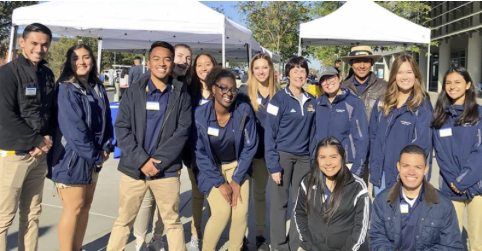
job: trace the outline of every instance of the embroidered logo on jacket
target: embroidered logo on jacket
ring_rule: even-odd
[[[400,120],[402,121],[400,121],[402,125],[408,125],[406,126],[411,125],[411,122]]]

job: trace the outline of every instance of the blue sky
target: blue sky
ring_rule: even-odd
[[[223,8],[226,16],[230,19],[239,24],[245,27],[247,27],[246,23],[242,20],[242,16],[238,12],[236,5],[239,1],[202,1],[200,2],[212,8],[219,7]],[[321,68],[320,67],[320,63],[318,60],[310,58],[311,64],[310,63],[310,68],[317,69]]]

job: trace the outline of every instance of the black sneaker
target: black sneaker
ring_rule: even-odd
[[[256,246],[258,251],[269,251],[270,249],[268,244],[263,236],[256,236]]]
[[[249,251],[248,244],[249,242],[247,238],[245,236],[243,239],[243,244],[241,250],[242,251]]]

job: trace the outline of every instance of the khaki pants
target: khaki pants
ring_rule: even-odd
[[[128,238],[143,199],[148,189],[151,190],[154,196],[166,230],[167,239],[170,250],[182,251],[186,250],[182,224],[179,215],[180,193],[180,180],[179,176],[147,181],[145,180],[136,180],[124,174],[121,173],[119,201],[119,215],[113,227],[107,248],[108,251],[119,251],[124,249],[127,243]]]
[[[143,199],[134,224],[134,235],[138,244],[144,242],[148,229],[149,222],[150,222],[152,218],[153,231],[152,229],[153,235],[160,237],[163,235],[164,230],[164,226],[161,219],[159,211],[157,207],[153,193],[149,189]]]
[[[218,188],[213,188],[207,198],[210,206],[211,216],[206,224],[203,242],[203,251],[214,251],[221,235],[229,220],[231,219],[231,225],[229,233],[229,251],[240,251],[242,246],[244,235],[246,231],[248,218],[249,194],[249,179],[245,179],[241,186],[241,193],[243,204],[238,200],[236,208],[232,208],[230,204],[225,200]],[[227,182],[231,182],[233,174],[237,166],[237,162],[221,165],[221,170],[224,177]]]
[[[452,200],[456,212],[460,230],[462,232],[463,228],[463,224],[464,212],[467,208],[467,232],[469,241],[470,251],[482,251],[482,216],[481,212],[482,206],[482,195],[477,195],[471,200]]]
[[[252,176],[253,183],[254,206],[255,212],[255,216],[256,226],[258,229],[262,229],[266,228],[266,191],[267,183],[269,176],[265,160],[263,159],[259,159],[253,158],[253,178]]]
[[[39,219],[41,212],[41,206],[44,182],[47,172],[47,165],[45,155],[38,157],[32,157],[28,154],[14,156],[0,157],[0,251],[6,251],[8,228],[10,227],[18,209],[19,209],[18,251],[31,250],[38,250],[38,239]]]
[[[191,180],[192,188],[192,197],[191,202],[192,212],[191,235],[196,236],[201,239],[202,235],[201,228],[202,218],[204,199],[204,194],[199,191],[195,176],[192,170],[192,168],[187,168],[190,180]]]

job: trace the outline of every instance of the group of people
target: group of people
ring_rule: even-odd
[[[416,61],[409,55],[400,55],[392,65],[388,83],[374,75],[370,69],[380,56],[373,54],[368,46],[354,46],[349,56],[341,58],[353,69],[353,75],[342,81],[338,69],[323,66],[319,82],[324,93],[317,99],[303,89],[309,71],[307,59],[295,57],[286,62],[285,71],[290,83],[281,90],[275,79],[273,62],[267,53],[256,54],[249,63],[247,84],[237,88],[235,74],[219,65],[211,54],[199,53],[193,61],[189,45],[157,41],[150,46],[148,63],[149,73],[132,82],[125,91],[113,127],[106,92],[98,76],[93,51],[88,45],[79,44],[69,48],[60,76],[56,82],[45,60],[53,35],[45,25],[34,23],[26,27],[20,40],[22,51],[18,58],[0,68],[0,201],[0,251],[6,250],[7,233],[15,215],[19,211],[19,250],[38,250],[38,231],[44,180],[46,176],[54,182],[63,208],[58,225],[60,251],[81,250],[95,189],[102,166],[109,159],[115,129],[117,145],[122,151],[118,169],[121,173],[119,188],[119,214],[112,229],[107,249],[117,251],[125,249],[132,227],[136,238],[136,250],[165,250],[164,233],[170,250],[216,250],[221,234],[230,221],[228,250],[246,250],[246,234],[251,190],[254,197],[257,250],[357,250],[368,240],[369,250],[463,250],[461,235],[465,208],[470,250],[481,250],[482,219],[477,209],[482,207],[482,141],[481,108],[476,102],[476,89],[466,69],[454,66],[445,74],[441,90],[434,110],[423,86],[423,80]],[[191,240],[187,247],[179,214],[181,172],[186,165],[192,187]],[[434,151],[441,175],[440,192],[429,183]],[[208,202],[209,215],[203,232],[201,228],[204,199]],[[288,232],[286,225],[290,194],[294,205]],[[152,240],[146,243],[149,221],[153,221]],[[267,212],[266,189],[270,192],[270,208]],[[270,217],[270,229],[266,229],[266,214]],[[265,233],[269,233],[270,246]]]

